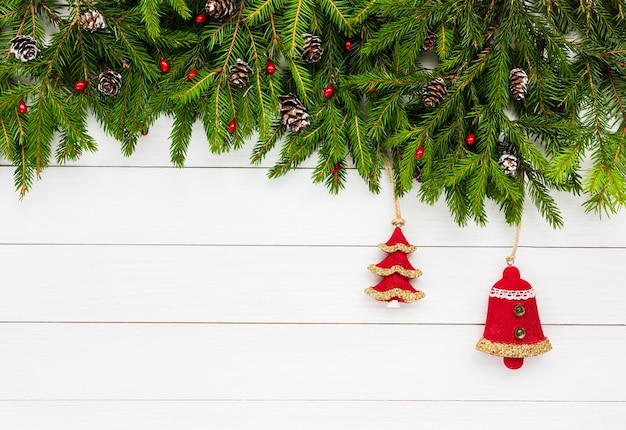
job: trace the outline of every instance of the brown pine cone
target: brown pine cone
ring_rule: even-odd
[[[319,61],[322,57],[324,50],[322,46],[322,41],[320,36],[313,35],[309,34],[304,34],[304,42],[302,51],[301,56],[302,61],[309,63],[315,63]]]
[[[210,17],[217,20],[222,21],[226,20],[231,17],[236,13],[237,7],[236,1],[232,0],[208,0],[205,6],[206,13]]]
[[[443,100],[447,94],[447,87],[444,80],[440,77],[435,79],[425,86],[423,92],[423,102],[426,107],[434,107],[440,104]]]
[[[295,94],[290,93],[285,95],[279,95],[278,97],[281,103],[279,110],[281,117],[281,122],[290,130],[296,133],[306,128],[310,123],[309,115],[306,108]]]
[[[511,96],[516,100],[519,101],[525,98],[527,92],[528,80],[528,75],[523,69],[519,68],[515,68],[511,70],[509,77],[509,87]]]
[[[251,67],[244,61],[240,59],[237,59],[235,64],[230,67],[228,79],[232,83],[237,87],[241,88],[247,85],[249,81],[250,75],[252,71]]]
[[[92,32],[92,33],[98,30],[106,27],[104,20],[102,16],[98,10],[92,10],[82,14],[81,18],[83,29]]]

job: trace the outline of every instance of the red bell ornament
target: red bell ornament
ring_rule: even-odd
[[[524,358],[539,355],[547,352],[552,349],[550,342],[544,335],[539,317],[534,288],[526,281],[521,279],[519,270],[514,266],[509,266],[504,269],[503,276],[490,290],[486,321],[483,335],[476,345],[477,350],[490,354],[503,357],[505,366],[511,369],[518,369],[522,367]]]

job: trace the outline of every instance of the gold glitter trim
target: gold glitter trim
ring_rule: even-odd
[[[365,293],[379,301],[387,301],[391,300],[395,298],[399,298],[406,302],[413,302],[421,299],[425,297],[425,295],[422,291],[412,292],[408,291],[398,288],[394,288],[384,292],[380,292],[376,290],[372,287],[368,287],[370,288],[365,289]]]
[[[381,243],[377,246],[385,252],[390,253],[394,252],[401,251],[408,254],[413,252],[416,250],[416,246],[410,245],[406,245],[402,243],[398,243],[394,245],[386,245],[385,243]]]
[[[478,342],[476,346],[477,350],[493,355],[512,358],[520,358],[536,356],[547,352],[552,349],[551,343],[547,338],[543,341],[532,344],[512,344],[491,342],[483,337]]]
[[[395,265],[389,268],[383,268],[379,267],[374,264],[370,264],[367,269],[378,275],[383,276],[388,276],[392,274],[397,273],[407,278],[411,278],[412,279],[420,277],[422,275],[422,271],[418,269],[410,270],[411,269],[406,269],[400,265]]]

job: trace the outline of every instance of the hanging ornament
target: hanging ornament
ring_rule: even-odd
[[[271,75],[273,75],[276,71],[276,66],[271,60],[267,60],[267,62],[265,68],[266,72]]]
[[[443,100],[447,94],[447,87],[444,80],[440,77],[435,79],[429,83],[424,87],[423,94],[423,102],[426,107],[434,107],[440,104]]]
[[[346,51],[350,51],[352,48],[352,42],[350,38],[348,38],[345,40],[344,47]]]
[[[507,176],[514,176],[516,173],[518,164],[517,157],[511,154],[504,152],[500,157],[498,161],[499,164],[502,168]]]
[[[159,61],[159,67],[162,72],[165,73],[169,72],[170,68],[170,66],[167,60],[162,57],[161,57]]]
[[[428,32],[425,38],[421,48],[422,51],[429,51],[433,49],[435,47],[437,38],[436,34],[432,28],[429,28]]]
[[[387,302],[389,307],[398,307],[400,302],[409,303],[422,299],[425,295],[422,291],[416,290],[409,281],[422,276],[422,271],[413,267],[409,261],[408,255],[416,250],[415,246],[409,244],[402,231],[405,221],[401,216],[399,202],[395,192],[395,183],[390,160],[386,160],[385,169],[392,187],[395,213],[395,217],[392,222],[395,228],[389,240],[377,246],[389,255],[377,264],[370,264],[367,269],[383,278],[377,285],[365,288],[365,293],[376,300]]]
[[[539,317],[534,289],[529,283],[521,278],[519,270],[511,264],[504,269],[502,278],[490,289],[486,322],[483,335],[475,347],[480,351],[497,356],[503,357],[505,366],[511,369],[519,369],[523,364],[524,358],[539,355],[547,352],[552,349],[551,343],[544,335]]]
[[[10,53],[14,54],[16,58],[23,62],[27,62],[35,59],[38,53],[38,49],[36,45],[36,40],[32,36],[26,35],[18,35],[13,38],[10,43]]]
[[[98,77],[99,82],[97,87],[99,91],[108,96],[113,96],[117,95],[121,87],[122,81],[121,74],[117,72],[112,70],[108,70],[100,74]]]
[[[92,10],[85,13],[81,16],[81,20],[83,29],[92,33],[98,30],[106,28],[106,25],[104,19],[100,12],[97,10]]]
[[[510,93],[514,100],[519,101],[525,98],[527,92],[528,80],[528,75],[523,69],[519,68],[515,68],[510,71],[509,80],[509,85]]]
[[[200,25],[204,24],[207,20],[208,16],[206,15],[208,14],[202,13],[195,16],[194,20],[196,24]]]
[[[237,123],[236,119],[232,119],[228,125],[228,131],[229,133],[233,133],[236,131],[237,127]]]
[[[89,81],[82,80],[78,80],[74,85],[74,89],[77,91],[84,91],[87,87],[89,83],[87,82]]]
[[[466,140],[467,145],[473,145],[475,142],[475,137],[474,133],[469,133],[466,137],[465,142]]]
[[[237,87],[241,88],[246,86],[249,82],[250,74],[252,71],[251,67],[246,62],[241,59],[237,59],[235,64],[231,66],[229,70],[229,74],[228,78],[231,83]]]
[[[419,146],[421,147],[417,148],[415,155],[416,155],[416,158],[421,159],[423,157],[424,153],[425,150],[423,146]]]
[[[303,34],[304,42],[302,50],[301,57],[302,61],[309,63],[314,63],[319,62],[324,52],[322,45],[322,41],[320,36],[309,34]]]
[[[389,255],[376,265],[372,264],[368,266],[368,270],[384,278],[376,285],[366,289],[365,293],[379,301],[392,302],[413,302],[421,299],[426,295],[421,291],[416,290],[411,284],[409,280],[420,277],[422,273],[419,269],[415,269],[410,263],[408,259],[407,254],[414,252],[416,248],[408,243],[399,224],[395,228],[391,237],[386,243],[379,244],[379,248]]]
[[[24,100],[20,100],[19,104],[18,105],[18,109],[17,109],[20,114],[26,114],[28,110],[28,107]]]
[[[281,123],[287,127],[290,130],[296,133],[306,128],[311,123],[309,114],[306,108],[298,98],[297,96],[291,93],[278,96],[280,104],[279,112],[281,116]]]
[[[188,72],[187,77],[188,80],[193,80],[197,75],[198,71],[195,69],[193,69]]]
[[[208,0],[205,6],[206,14],[207,12],[208,17],[221,21],[224,21],[231,17],[236,13],[237,7],[235,0]]]
[[[329,98],[333,96],[334,92],[334,86],[331,84],[330,84],[324,88],[323,93],[323,94],[325,98]]]

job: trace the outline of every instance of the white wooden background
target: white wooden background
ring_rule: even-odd
[[[385,256],[376,246],[391,235],[393,211],[389,186],[379,195],[370,195],[354,170],[349,171],[348,190],[335,197],[310,182],[311,163],[280,180],[266,180],[267,166],[250,167],[248,149],[218,157],[210,154],[199,129],[196,133],[185,170],[171,167],[168,160],[169,121],[163,120],[142,139],[137,154],[128,159],[119,155],[118,145],[93,128],[101,149],[70,166],[51,167],[22,202],[12,188],[13,167],[0,166],[0,428],[9,430],[192,429],[342,429],[626,429],[626,213],[601,220],[582,211],[580,198],[557,196],[566,219],[566,228],[554,232],[530,206],[525,216],[517,262],[523,277],[535,287],[544,330],[555,348],[546,355],[528,359],[520,371],[507,370],[499,359],[473,349],[483,330],[489,287],[500,278],[514,235],[493,207],[489,227],[456,227],[444,206],[428,207],[411,198],[401,200],[407,237],[418,249],[409,260],[425,274],[414,284],[427,295],[421,302],[391,310],[362,292],[380,279],[365,269]]]

